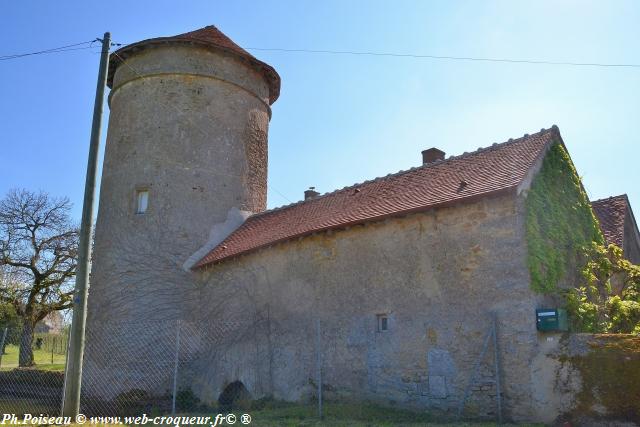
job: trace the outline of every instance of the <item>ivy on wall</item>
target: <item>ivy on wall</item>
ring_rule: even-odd
[[[579,178],[568,154],[562,144],[556,143],[550,147],[539,172],[534,179],[526,199],[526,230],[528,250],[528,257],[527,261],[531,279],[531,287],[537,293],[554,294],[560,291],[560,285],[566,278],[570,268],[580,272],[587,260],[585,256],[592,243],[604,244],[604,240],[588,198],[583,189]]]
[[[537,293],[564,295],[573,331],[599,333],[640,333],[640,267],[625,260],[621,249],[614,245],[606,246],[597,220],[568,154],[562,144],[557,143],[550,147],[539,172],[534,179],[526,199],[526,228],[528,251],[528,266],[530,273],[532,289]],[[614,281],[616,285],[616,290],[611,289]]]
[[[607,247],[593,243],[588,252],[588,261],[582,272],[583,278],[583,284],[567,292],[567,309],[571,319],[572,329],[580,332],[603,333],[629,333],[640,334],[640,267],[631,263],[623,257],[623,251],[615,245],[611,244]]]

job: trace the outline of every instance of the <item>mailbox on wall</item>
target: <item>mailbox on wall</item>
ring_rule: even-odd
[[[544,308],[540,309],[536,309],[536,326],[537,330],[542,332],[563,331],[568,331],[568,322],[566,310],[554,308]]]

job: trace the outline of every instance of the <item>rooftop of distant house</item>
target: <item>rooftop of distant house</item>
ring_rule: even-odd
[[[623,249],[624,239],[625,222],[629,207],[629,202],[626,194],[601,199],[591,202],[595,214],[599,221],[601,229],[605,238],[606,244],[614,244]]]

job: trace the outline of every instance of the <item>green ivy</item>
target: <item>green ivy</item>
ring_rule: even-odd
[[[578,287],[571,290],[567,293],[567,308],[571,321],[573,330],[581,332],[602,333],[640,333],[640,267],[631,263],[623,257],[623,251],[617,246],[612,244],[607,247],[593,243],[586,253],[588,261],[583,270],[583,283]],[[616,285],[615,293],[611,290],[613,281]]]
[[[640,267],[625,260],[621,249],[614,245],[606,246],[596,218],[569,156],[562,144],[556,143],[549,150],[543,161],[541,169],[534,179],[526,199],[526,228],[528,252],[528,262],[532,289],[537,293],[566,295],[566,307],[570,317],[572,330],[576,331],[598,333],[640,333]],[[617,286],[616,295],[612,291],[612,283],[615,279]]]
[[[568,154],[562,144],[556,143],[550,147],[543,161],[540,172],[536,174],[526,199],[526,230],[528,250],[528,266],[530,273],[532,290],[539,293],[550,294],[558,293],[561,289],[559,285],[568,278],[567,274],[568,270],[581,271],[586,261],[585,254],[593,242],[603,244],[604,240],[588,198],[584,191],[579,178]]]

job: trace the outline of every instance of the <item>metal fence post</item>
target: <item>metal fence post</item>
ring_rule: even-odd
[[[497,411],[498,424],[502,424],[502,412],[501,389],[501,382],[499,352],[498,342],[497,335],[497,315],[494,311],[492,315],[493,327],[493,333],[494,355],[495,382],[496,384]]]
[[[321,343],[321,334],[320,321],[321,320],[317,319],[316,324],[316,349],[317,371],[317,376],[318,410],[318,415],[321,420],[323,416],[322,405],[322,366]]]
[[[176,335],[175,361],[174,367],[173,384],[172,410],[172,415],[175,414],[176,410],[177,383],[178,372],[179,358],[180,336],[180,321],[178,318],[176,325],[177,330]]]

